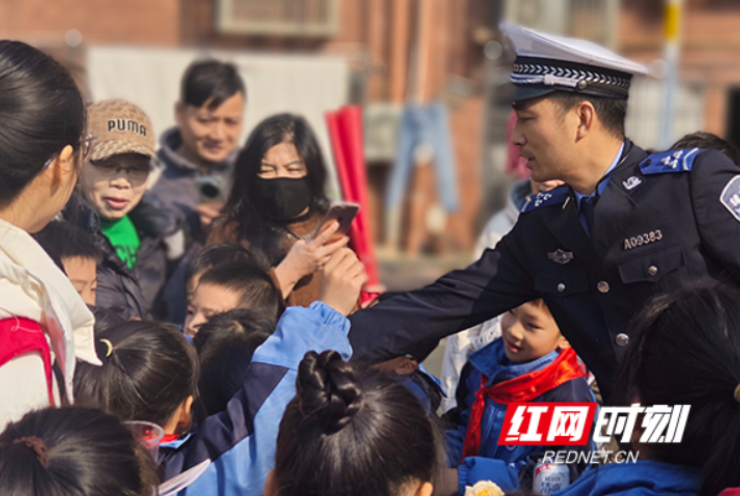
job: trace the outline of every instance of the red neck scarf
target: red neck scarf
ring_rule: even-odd
[[[562,351],[557,358],[548,366],[506,381],[488,387],[484,386],[489,379],[485,375],[481,375],[481,386],[476,393],[476,399],[472,407],[470,419],[463,447],[463,459],[472,456],[477,456],[480,448],[481,440],[480,424],[485,406],[486,397],[503,404],[528,402],[557,387],[573,379],[586,376],[573,349],[569,348]]]
[[[160,441],[160,444],[169,443],[174,442],[172,441],[177,441],[182,436],[179,434],[165,434]]]

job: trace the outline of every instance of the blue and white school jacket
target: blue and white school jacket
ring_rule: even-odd
[[[699,493],[702,483],[702,479],[698,471],[692,468],[654,461],[639,460],[635,462],[613,463],[591,468],[582,473],[579,479],[563,490],[551,494],[551,496],[695,496]]]
[[[181,440],[161,445],[158,465],[165,481],[209,459],[213,462],[192,484],[178,494],[182,496],[206,495],[231,496],[256,496],[262,494],[267,475],[274,465],[278,428],[288,403],[294,398],[298,365],[307,352],[338,351],[344,360],[348,360],[352,352],[347,336],[350,325],[345,317],[323,303],[314,301],[308,308],[288,307],[277,325],[276,331],[254,352],[251,364],[244,375],[242,389],[228,403],[226,411],[207,417],[191,435]]]
[[[520,474],[525,467],[533,469],[538,457],[546,451],[557,451],[557,446],[498,446],[498,440],[502,429],[507,406],[487,397],[480,425],[481,441],[478,456],[462,459],[463,447],[472,407],[476,400],[475,394],[480,387],[482,374],[489,378],[487,387],[549,366],[558,356],[561,351],[555,351],[531,362],[521,363],[510,362],[506,356],[503,339],[499,338],[470,355],[468,368],[464,369],[458,389],[457,399],[465,398],[456,428],[445,432],[447,453],[449,466],[459,468],[459,492],[464,495],[466,485],[472,485],[481,480],[492,480],[508,493],[519,488]],[[531,402],[596,402],[595,398],[585,378],[576,378],[544,393]],[[575,479],[584,467],[571,467],[571,480]],[[568,446],[572,450],[592,450],[592,443],[582,446]]]

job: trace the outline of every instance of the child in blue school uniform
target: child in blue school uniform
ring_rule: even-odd
[[[456,428],[446,431],[448,461],[451,467],[457,467],[458,491],[464,495],[465,487],[481,480],[491,480],[509,492],[521,487],[528,490],[531,486],[531,473],[535,463],[545,450],[543,446],[504,446],[498,444],[508,403],[525,402],[596,402],[579,360],[563,336],[543,300],[539,299],[524,304],[507,312],[502,318],[502,336],[471,355],[462,375],[457,395],[459,403]],[[571,480],[575,479],[583,467],[571,465]],[[557,449],[548,445],[547,451]],[[571,448],[591,449],[587,446]]]
[[[197,424],[193,424],[192,409],[197,396],[199,369],[196,350],[174,326],[154,322],[134,321],[116,325],[96,337],[96,347],[103,363],[101,367],[77,367],[74,380],[76,404],[100,409],[125,420],[143,420],[161,425],[165,434],[156,460],[161,480],[165,482],[210,460],[210,465],[183,493],[227,496],[257,496],[261,494],[268,471],[273,467],[278,425],[286,406],[295,394],[295,381],[298,365],[308,351],[336,350],[346,361],[352,354],[347,338],[350,323],[342,314],[322,302],[314,302],[309,308],[291,307],[286,310],[273,333],[253,353],[250,365],[241,377],[239,389],[223,411],[210,415]]]
[[[352,350],[348,340],[349,322],[346,316],[354,307],[367,276],[363,274],[333,279],[322,287],[321,301],[313,302],[308,308],[290,307],[282,314],[272,334],[252,353],[250,366],[244,371],[231,370],[241,375],[238,390],[223,410],[208,416],[196,425],[192,423],[192,407],[198,395],[199,364],[196,350],[174,326],[146,321],[124,322],[96,336],[96,348],[103,364],[99,367],[77,366],[74,379],[76,403],[86,406],[99,408],[124,420],[142,420],[160,424],[166,435],[166,442],[160,444],[156,461],[162,482],[171,481],[186,472],[197,470],[195,479],[180,495],[257,496],[262,494],[268,471],[273,468],[279,422],[287,405],[294,396],[298,365],[308,352],[334,351],[345,360],[349,360]]]

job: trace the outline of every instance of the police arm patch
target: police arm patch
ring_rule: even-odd
[[[729,181],[723,190],[720,197],[720,201],[736,219],[736,220],[740,222],[740,175],[736,175]]]

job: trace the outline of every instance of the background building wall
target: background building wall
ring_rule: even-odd
[[[733,112],[729,95],[733,88],[740,88],[740,2],[729,0],[685,0],[680,63],[680,80],[701,84],[705,89],[703,130],[734,140],[736,145],[740,145],[740,136],[732,136],[729,121]],[[619,49],[626,55],[645,62],[661,59],[664,24],[662,0],[623,0],[620,21]],[[736,108],[735,113],[740,114]]]
[[[70,67],[82,86],[86,86],[85,50],[87,46],[112,45],[179,48],[195,50],[217,49],[274,54],[335,55],[347,60],[349,78],[347,102],[364,105],[368,114],[384,105],[397,109],[406,102],[442,101],[448,106],[456,161],[461,209],[449,217],[442,236],[432,236],[423,225],[414,227],[423,241],[421,250],[436,253],[467,253],[489,214],[502,204],[510,179],[502,174],[502,118],[506,114],[505,92],[496,94],[490,89],[507,78],[508,62],[505,57],[493,62],[483,57],[486,43],[500,39],[496,29],[502,15],[520,2],[504,0],[339,0],[338,32],[330,36],[251,36],[219,33],[215,25],[219,0],[0,0],[0,36],[24,40],[48,51]],[[740,27],[740,2],[733,0],[686,0],[680,74],[682,81],[702,91],[700,96],[689,94],[692,109],[700,106],[701,119],[687,119],[710,131],[740,143]],[[627,56],[648,64],[662,57],[664,0],[620,0],[614,18],[614,48]],[[378,242],[382,242],[384,215],[382,203],[391,162],[389,156],[372,159],[368,166],[371,217]],[[560,13],[570,34],[601,36],[606,28],[594,31],[587,9],[569,18],[567,10]],[[431,205],[436,202],[433,174],[421,182],[422,194]],[[595,0],[550,0],[545,6],[561,5],[561,9],[600,3]],[[76,31],[82,35],[82,45],[75,46]],[[492,117],[497,104],[501,115]]]
[[[65,33],[72,29],[80,31],[85,42],[104,43],[149,44],[174,46],[180,42],[180,0],[1,0],[0,5],[0,32],[4,38],[18,39],[45,46],[63,45]]]

